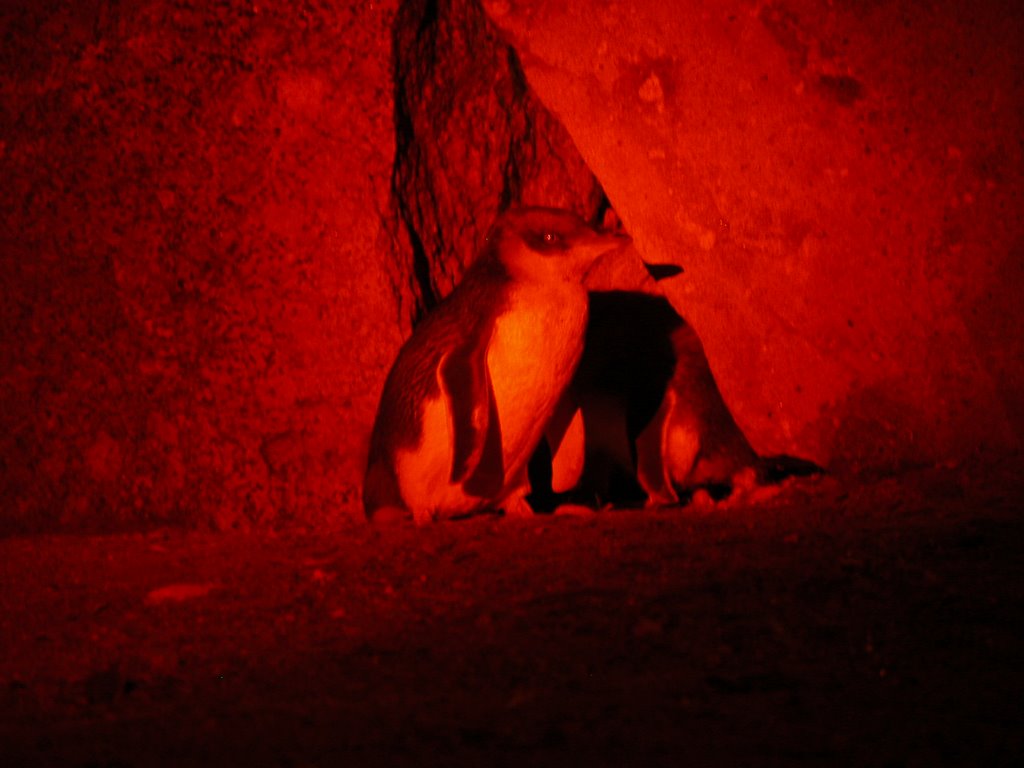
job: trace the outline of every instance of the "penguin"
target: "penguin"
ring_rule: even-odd
[[[412,517],[418,524],[499,509],[509,516],[534,514],[525,497],[529,491],[526,466],[581,359],[588,318],[588,294],[583,282],[590,268],[606,254],[624,249],[631,241],[628,235],[597,230],[569,211],[534,207],[508,210],[497,219],[487,236],[484,247],[454,291],[421,321],[400,351],[385,381],[372,432],[362,496],[367,517]]]
[[[648,497],[648,507],[684,503],[698,490],[705,490],[716,501],[729,495],[739,474],[749,468],[756,473],[760,459],[733,417],[717,386],[701,342],[695,331],[666,301],[653,303],[650,310],[659,317],[663,334],[671,350],[673,363],[657,410],[635,437],[637,478]]]
[[[740,429],[720,393],[698,335],[665,298],[649,290],[595,290],[590,295],[589,319],[582,359],[552,421],[547,454],[530,463],[537,479],[534,492],[547,510],[569,502],[593,505],[607,504],[654,507],[684,505],[703,491],[715,502],[727,498],[737,489],[777,483],[787,477],[811,475],[823,472],[815,463],[791,456],[759,456]],[[557,465],[562,454],[573,458],[568,473]],[[550,463],[552,470],[539,473],[538,466]]]
[[[658,409],[635,436],[635,455],[637,479],[647,496],[647,506],[687,504],[703,491],[715,502],[730,498],[738,491],[748,494],[756,489],[777,484],[789,477],[805,477],[824,473],[813,461],[787,455],[762,456],[757,453],[735,420],[719,390],[701,341],[695,330],[664,298],[653,300],[648,310],[656,318],[671,350],[672,363]]]

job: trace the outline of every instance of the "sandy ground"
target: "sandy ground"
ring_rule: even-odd
[[[89,766],[216,765],[270,766],[580,764],[635,765],[994,765],[1015,763],[1022,750],[1023,493],[1015,469],[946,468],[854,485],[827,478],[796,485],[757,505],[599,513],[588,517],[486,518],[413,529],[220,535],[168,531],[114,536],[13,538],[0,541],[0,764]]]

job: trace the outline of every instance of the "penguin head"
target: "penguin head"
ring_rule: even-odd
[[[589,269],[605,254],[631,244],[631,238],[627,235],[595,230],[579,217],[568,211],[549,208],[530,207],[508,210],[499,217],[488,236],[488,247],[513,279],[543,282],[560,282],[581,283]]]

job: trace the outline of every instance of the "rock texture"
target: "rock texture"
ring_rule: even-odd
[[[5,504],[0,530],[97,529],[169,523],[226,528],[299,522],[318,525],[361,517],[357,502],[370,424],[383,378],[412,322],[454,286],[498,209],[519,202],[564,206],[591,216],[601,203],[601,190],[564,131],[530,93],[515,58],[475,2],[337,3],[238,0],[216,4],[151,0],[128,8],[97,3],[7,5],[0,16],[3,33],[0,151],[3,175],[3,301],[0,379],[0,455]]]
[[[884,470],[914,462],[955,461],[982,449],[1016,449],[1022,424],[1021,81],[1017,74],[1021,13],[994,3],[919,5],[890,0],[837,8],[820,0],[602,3],[493,0],[387,0],[379,2],[144,0],[134,4],[11,2],[0,9],[0,271],[0,494],[0,531],[123,528],[168,523],[226,528],[299,522],[322,525],[357,515],[358,488],[375,402],[391,359],[416,320],[455,285],[497,211],[515,203],[559,205],[596,220],[611,202],[645,259],[684,265],[668,296],[700,334],[726,400],[758,452],[801,454],[837,469]]]
[[[498,212],[517,204],[567,208],[590,220],[602,204],[603,192],[560,123],[554,120],[529,89],[514,51],[502,40],[477,3],[464,0],[406,0],[396,21],[394,42],[395,112],[397,146],[394,173],[394,203],[410,243],[413,260],[409,269],[416,278],[421,307],[427,309],[450,292],[480,247]]]
[[[219,527],[335,519],[356,502],[362,461],[359,450],[375,406],[375,389],[401,338],[395,298],[401,284],[395,246],[386,230],[393,145],[389,40],[396,3],[244,2],[207,3],[150,1],[122,6],[96,2],[5,5],[2,15],[0,144],[3,296],[0,378],[3,529],[120,528],[166,522]]]
[[[486,10],[517,50],[529,83],[565,126],[646,259],[684,264],[688,277],[667,288],[677,309],[697,328],[725,396],[759,453],[799,453],[838,469],[885,470],[917,462],[958,460],[977,450],[1017,448],[1024,423],[1022,314],[1022,86],[1016,52],[1022,35],[1022,12],[996,2],[920,4],[893,1],[836,5],[819,0],[594,3],[539,0],[483,0]]]

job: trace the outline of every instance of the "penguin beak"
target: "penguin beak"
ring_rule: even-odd
[[[589,241],[576,246],[582,255],[586,254],[588,258],[600,260],[607,255],[620,251],[632,243],[632,238],[625,234],[609,231],[596,231]]]
[[[680,274],[684,271],[682,267],[674,264],[654,264],[643,262],[644,266],[655,281],[659,281]]]
[[[644,266],[648,272],[655,281],[659,281],[680,274],[684,271],[682,267],[674,264],[653,264],[643,261]],[[611,243],[614,243],[611,249],[614,250],[632,244],[633,240],[630,236],[622,232],[606,231],[601,234]]]
[[[607,252],[620,249],[632,244],[633,240],[630,236],[621,232],[605,231],[600,233],[601,238],[607,245]]]

